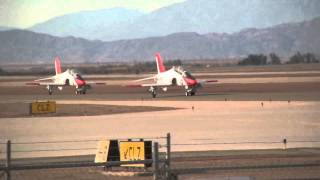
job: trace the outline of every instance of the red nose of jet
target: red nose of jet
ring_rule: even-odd
[[[188,86],[193,86],[197,84],[198,83],[197,80],[194,79],[184,78],[186,83],[187,83]]]
[[[76,78],[75,80],[77,85],[80,86],[84,86],[86,84],[85,80],[78,79]]]

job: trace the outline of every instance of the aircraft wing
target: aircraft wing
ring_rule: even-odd
[[[53,77],[44,78],[35,80],[33,81],[41,81],[54,80],[55,79],[54,75]]]
[[[169,84],[160,84],[154,83],[150,83],[148,84],[140,84],[126,85],[128,87],[165,87],[173,85],[171,83]],[[152,77],[146,77],[148,78],[139,79],[132,82],[137,82],[149,80],[153,80],[156,79],[156,76],[150,76]]]
[[[153,77],[149,77],[141,79],[136,80],[133,82],[138,82],[148,80],[152,80],[156,78],[155,76],[151,76]]]
[[[104,82],[96,82],[90,81],[86,81],[86,84],[91,85],[106,85],[106,83]]]
[[[219,81],[217,80],[199,80],[198,82],[202,85],[209,83],[214,83]]]
[[[165,87],[173,85],[171,84],[158,84],[152,83],[154,84],[141,84],[142,87],[152,87],[150,86],[157,87]]]
[[[30,85],[36,85],[40,86],[38,85],[42,86],[40,85],[45,86],[49,86],[47,85],[54,86],[62,86],[66,85],[61,83],[47,82],[29,82],[25,84]]]
[[[148,84],[132,85],[128,85],[131,87],[167,87],[173,85],[171,84],[158,84],[152,83],[154,84]],[[201,80],[198,82],[202,85],[207,83],[211,83],[218,82],[218,80]]]
[[[218,80],[202,80],[203,83],[209,83],[218,82]]]
[[[145,84],[131,85],[127,85],[127,87],[167,87],[172,85],[170,84],[158,84],[152,83],[154,84]]]

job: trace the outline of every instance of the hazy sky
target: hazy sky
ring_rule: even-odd
[[[0,26],[6,26],[24,28],[29,27],[37,23],[42,22],[54,17],[62,15],[86,10],[90,10],[105,9],[115,7],[122,7],[130,9],[135,9],[139,10],[143,12],[149,12],[162,7],[167,6],[171,4],[184,1],[185,0],[0,0]]]

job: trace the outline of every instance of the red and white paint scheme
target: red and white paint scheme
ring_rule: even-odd
[[[180,66],[176,67],[174,65],[171,69],[167,70],[166,69],[163,63],[163,59],[161,57],[160,53],[155,54],[155,58],[157,66],[158,73],[154,76],[142,79],[136,80],[136,82],[147,80],[154,80],[154,83],[150,84],[142,84],[138,86],[146,87],[150,87],[149,90],[153,98],[155,98],[157,94],[157,89],[160,88],[164,91],[166,92],[170,86],[181,86],[185,88],[185,95],[188,96],[194,96],[196,93],[197,89],[202,87],[205,83],[217,82],[217,80],[198,80],[194,77],[189,72],[185,70]]]
[[[61,63],[59,57],[55,57],[55,70],[56,74],[53,76],[48,78],[38,79],[31,83],[26,83],[29,85],[42,85],[47,87],[49,95],[51,95],[52,94],[54,89],[58,89],[61,90],[66,86],[75,86],[76,88],[75,93],[78,94],[86,94],[87,89],[88,89],[92,88],[90,84],[101,84],[103,83],[99,83],[89,82],[91,83],[86,82],[78,72],[73,69],[67,69],[66,71],[62,72],[61,67]]]

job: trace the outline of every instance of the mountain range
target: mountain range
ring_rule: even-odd
[[[95,40],[95,41],[72,37],[59,37],[23,30],[18,30],[0,31],[0,63],[32,63],[47,62],[51,63],[54,56],[60,56],[65,62],[107,62],[141,60],[152,60],[155,52],[161,52],[166,59],[204,59],[242,57],[254,53],[269,53],[273,52],[283,57],[287,57],[298,51],[303,52],[320,53],[320,17],[311,20],[295,23],[289,23],[277,25],[272,27],[259,29],[255,28],[246,29],[232,34],[222,33],[209,33],[201,34],[194,32],[190,32],[174,33],[166,36],[127,40],[121,40],[109,42]]]
[[[37,24],[30,28],[31,31],[44,33],[57,36],[69,36],[80,37],[88,39],[100,39],[97,37],[101,37],[105,36],[105,33],[113,33],[123,26],[125,24],[129,24],[139,17],[144,14],[135,10],[131,10],[123,8],[111,8],[113,9],[108,9],[93,11],[87,11],[70,14],[54,18],[47,21],[43,23]]]
[[[121,8],[116,8],[94,11],[87,11],[61,16],[36,25],[28,29],[35,32],[39,32],[61,37],[70,36],[80,37],[93,40],[111,41],[115,40],[141,38],[161,36],[182,32],[195,32],[201,34],[213,32],[220,33],[234,33],[246,28],[264,28],[284,23],[305,21],[320,16],[320,0],[187,0],[185,1],[161,8],[149,13],[142,13],[138,11]]]

